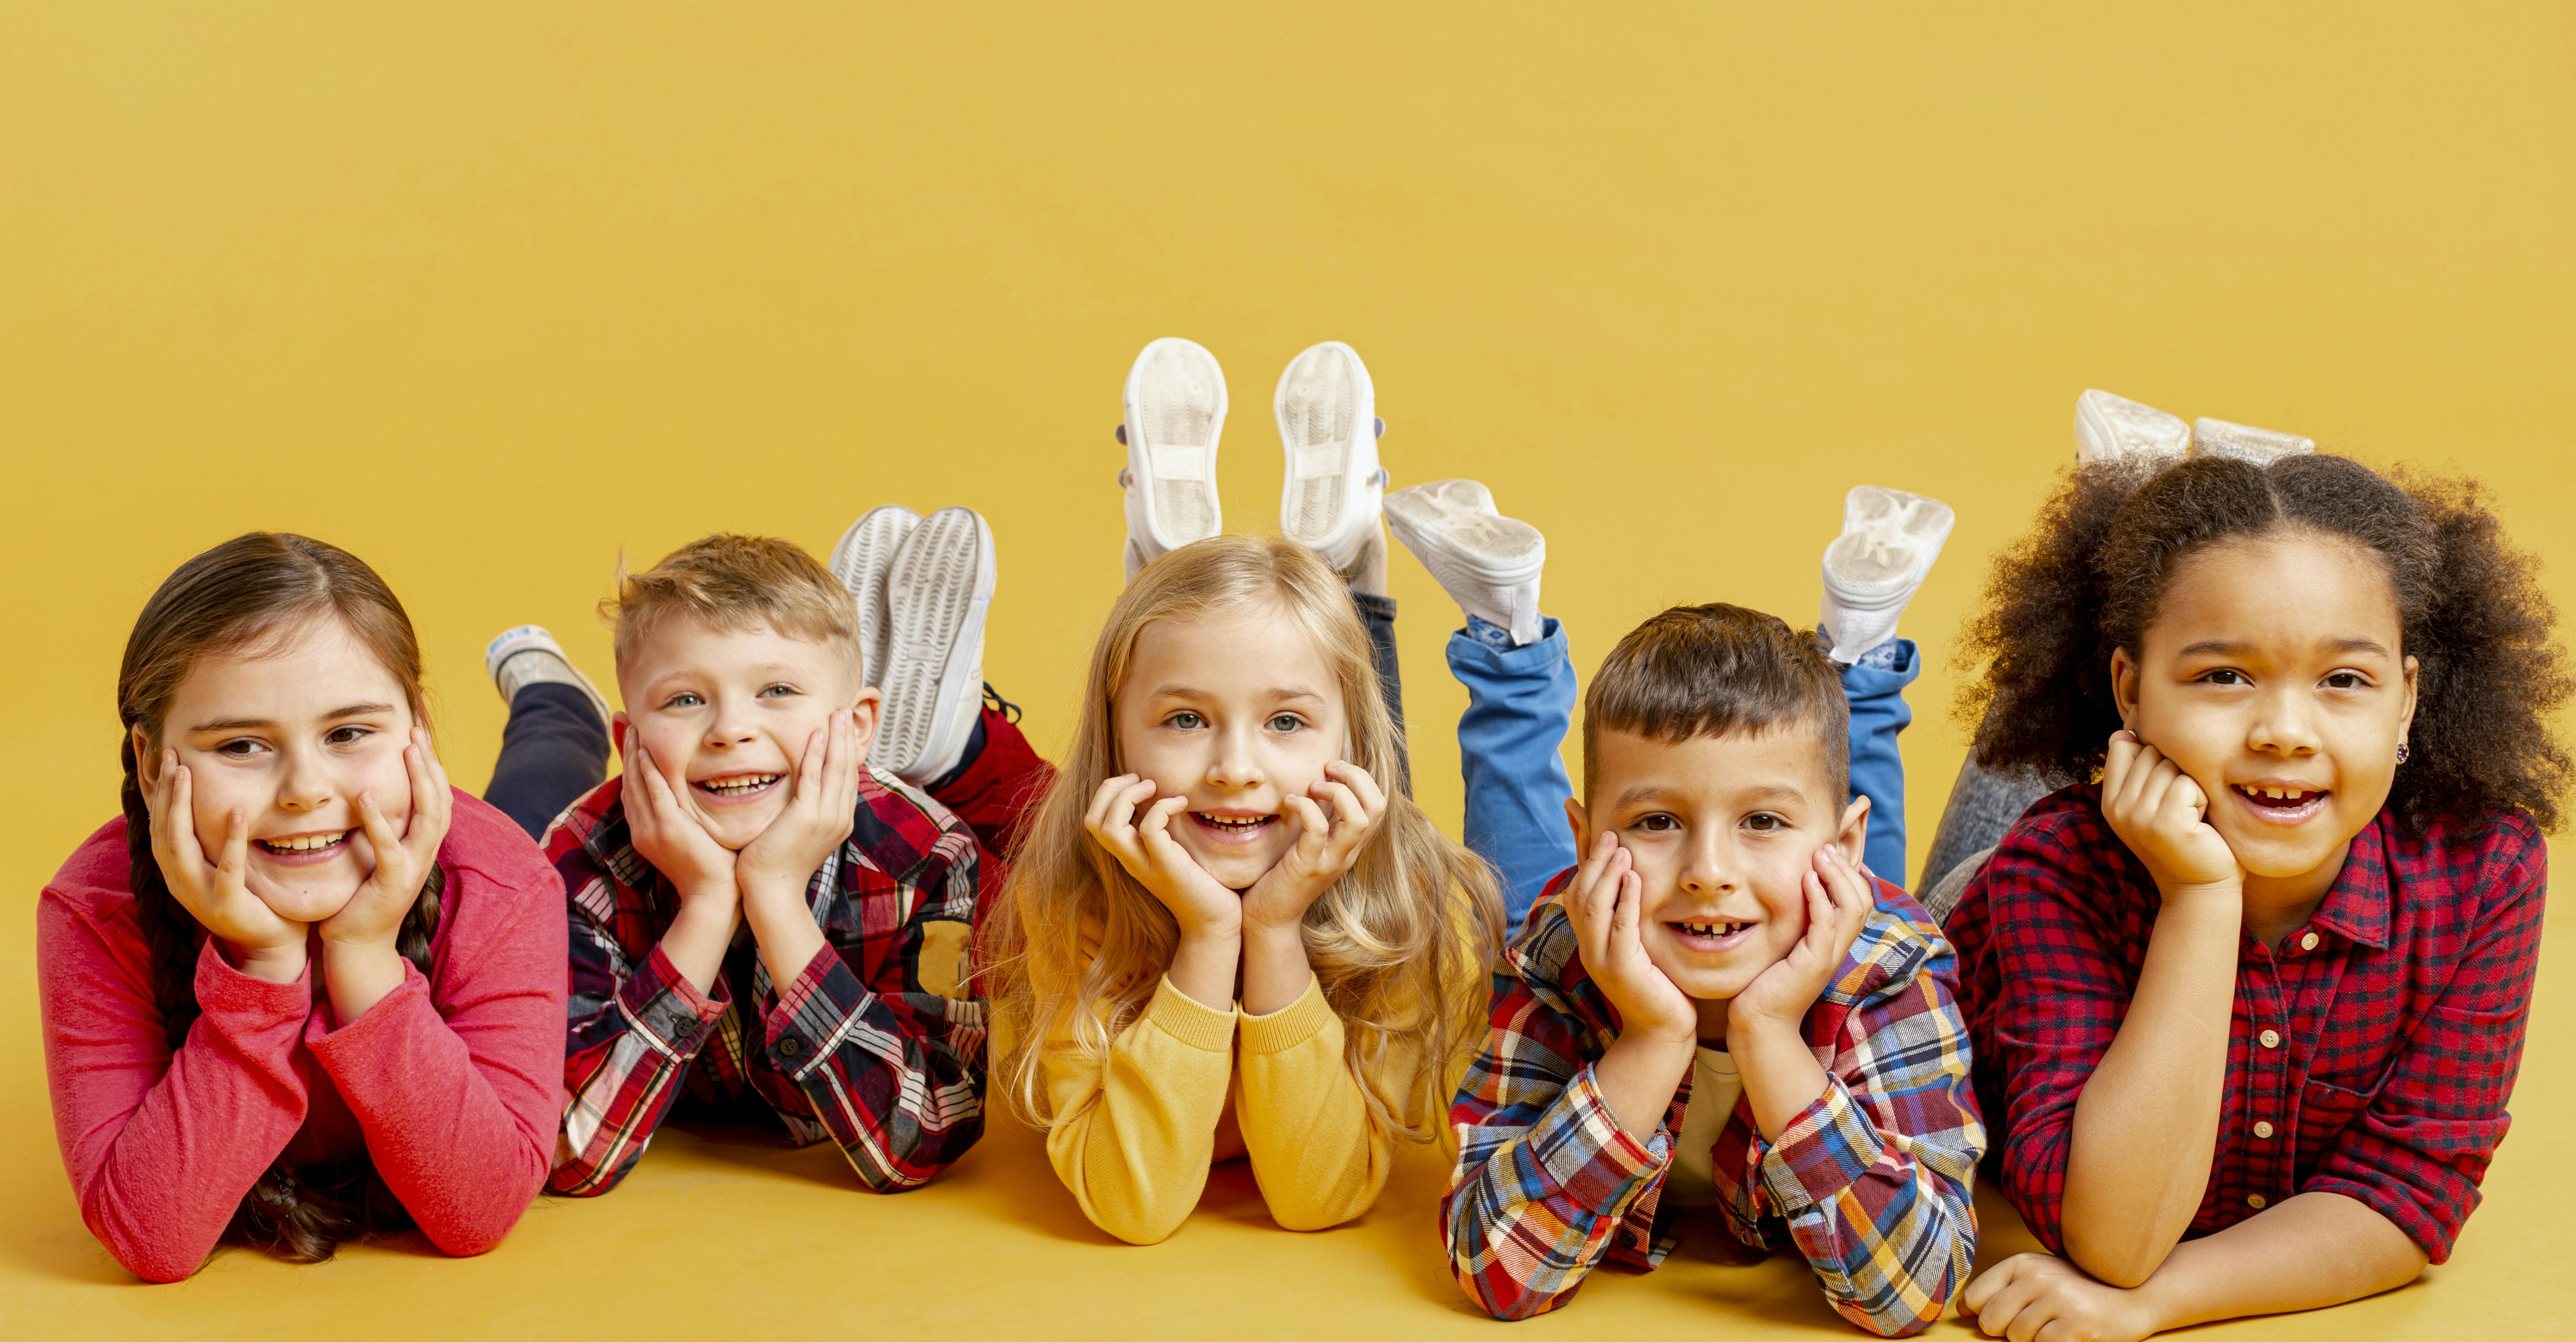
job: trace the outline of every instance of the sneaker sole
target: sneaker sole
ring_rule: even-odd
[[[920,516],[902,505],[882,505],[865,513],[847,529],[832,551],[826,567],[851,592],[859,618],[863,666],[863,684],[876,685],[883,669],[886,649],[885,575],[903,541],[920,525]]]
[[[1501,586],[1513,586],[1541,575],[1545,562],[1545,537],[1533,526],[1498,514],[1488,491],[1474,481],[1452,480],[1411,487],[1386,496],[1384,506],[1387,524],[1401,542],[1428,566],[1433,552],[1482,581]]]
[[[504,631],[487,644],[486,655],[487,675],[499,689],[499,670],[515,655],[528,651],[544,651],[553,655],[567,667],[578,680],[579,686],[595,706],[603,723],[612,722],[613,714],[604,696],[589,678],[569,657],[556,639],[542,626],[530,625],[516,627]]]
[[[883,682],[884,714],[870,758],[874,766],[900,775],[923,758],[962,748],[963,740],[948,740],[962,720],[971,731],[972,718],[958,711],[961,698],[981,699],[981,683],[973,672],[996,579],[992,535],[984,519],[970,510],[949,507],[924,518],[895,557],[886,575],[888,640]]]
[[[1184,338],[1166,337],[1149,342],[1133,363],[1123,391],[1128,468],[1142,510],[1147,539],[1165,551],[1217,534],[1222,524],[1216,477],[1216,457],[1228,404],[1221,368],[1208,350]]]
[[[1320,552],[1330,565],[1340,570],[1355,563],[1365,542],[1369,516],[1378,511],[1379,495],[1373,383],[1363,361],[1348,344],[1329,340],[1302,351],[1283,371],[1274,393],[1274,414],[1284,453],[1281,534]]]
[[[1920,495],[1862,485],[1847,493],[1844,532],[1828,545],[1823,564],[1825,583],[1840,606],[1855,611],[1882,609],[1908,597],[1928,573],[1955,524],[1955,513],[1947,505]],[[1891,533],[1916,550],[1917,557],[1893,575],[1876,579],[1838,577],[1834,571],[1838,554],[1850,559],[1856,550],[1865,551],[1873,536]],[[1916,508],[1908,518],[1909,505],[1930,505]]]

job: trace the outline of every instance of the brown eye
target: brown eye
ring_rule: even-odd
[[[1666,833],[1679,829],[1679,822],[1672,816],[1662,813],[1655,813],[1642,817],[1634,822],[1633,828],[1650,833]]]
[[[1768,833],[1782,828],[1784,823],[1779,816],[1769,813],[1756,813],[1747,817],[1744,822],[1745,827],[1756,832]]]

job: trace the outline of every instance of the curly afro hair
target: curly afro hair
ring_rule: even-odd
[[[2297,528],[2347,538],[2379,557],[2393,581],[2407,653],[2418,660],[2418,696],[2405,763],[2388,799],[2402,823],[2417,831],[2437,814],[2465,817],[2517,809],[2554,831],[2574,767],[2552,728],[2554,714],[2576,688],[2554,636],[2554,610],[2537,583],[2533,559],[2510,545],[2475,482],[2397,474],[2393,480],[2345,457],[2312,453],[2268,462],[2196,457],[2176,463],[2102,461],[2079,467],[2043,509],[2032,532],[1995,561],[1982,607],[1965,632],[1960,660],[1981,670],[1963,694],[1959,716],[1975,726],[1974,757],[1985,768],[2033,772],[2058,783],[2092,778],[2103,765],[2107,738],[2121,727],[2108,670],[2115,648],[2137,653],[2179,562],[2215,542]]]

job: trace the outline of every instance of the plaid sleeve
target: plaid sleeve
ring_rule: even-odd
[[[2425,1012],[2374,1095],[2364,1097],[2323,1082],[2309,1082],[2302,1097],[2301,1130],[2326,1131],[2360,1108],[2300,1191],[2329,1191],[2352,1197],[2384,1215],[2438,1264],[2447,1259],[2457,1235],[2480,1200],[2479,1183],[2510,1123],[2505,1107],[2517,1074],[2533,994],[2545,899],[2547,850],[2537,833],[2518,818],[2503,827],[2504,838],[2523,841],[2501,871],[2483,872],[2470,889],[2499,891],[2471,934],[2446,988]]]
[[[685,1070],[725,1007],[722,999],[699,992],[670,962],[655,941],[639,960],[619,935],[621,929],[639,940],[649,936],[645,897],[630,882],[646,870],[638,859],[622,879],[616,865],[599,862],[583,840],[603,826],[588,798],[548,833],[547,857],[564,881],[568,899],[568,994],[565,1084],[570,1098],[562,1120],[550,1191],[590,1197],[614,1188],[640,1158],[677,1091]]]
[[[1845,1015],[1825,1093],[1766,1146],[1754,1136],[1765,1213],[1783,1217],[1834,1307],[1850,1321],[1885,1336],[1910,1336],[1938,1321],[1968,1276],[1978,1238],[1971,1184],[1986,1141],[1973,1096],[1966,1025],[1954,999],[1955,958],[1927,925],[1913,926],[1882,916],[1879,962],[1910,970],[1893,976]],[[1929,957],[1918,954],[1927,937],[1935,947]]]
[[[1977,878],[1990,908],[1990,955],[2000,990],[1986,1035],[1975,1041],[1995,1079],[2004,1113],[1989,1116],[2006,1135],[2000,1164],[2002,1189],[2040,1243],[2052,1253],[2063,1254],[2062,1207],[2076,1108],[2083,1086],[2116,1038],[2135,984],[2097,918],[2088,912],[2087,895],[2100,896],[2099,881],[2075,869],[2080,865],[2056,829],[2025,823],[2014,827]]]
[[[985,1005],[977,999],[941,995],[937,988],[955,986],[978,906],[981,857],[971,831],[952,821],[912,879],[909,916],[893,933],[893,953],[885,955],[868,983],[834,947],[823,948],[768,1012],[766,1045],[770,1061],[799,1086],[863,1183],[874,1192],[900,1191],[924,1184],[964,1154],[982,1134],[986,1056]]]
[[[1454,1273],[1467,1293],[1495,1318],[1520,1319],[1546,1312],[1565,1302],[1609,1251],[1625,1217],[1668,1165],[1671,1135],[1662,1128],[1642,1146],[1625,1132],[1600,1093],[1574,1021],[1533,993],[1520,976],[1507,970],[1495,974],[1489,1035],[1466,1075],[1450,1115],[1460,1149],[1442,1211]]]

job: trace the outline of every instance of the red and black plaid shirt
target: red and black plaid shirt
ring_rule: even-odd
[[[2209,1184],[2188,1235],[2212,1234],[2298,1192],[2339,1192],[2381,1212],[2439,1264],[2479,1199],[2478,1184],[2510,1121],[2504,1108],[2519,1062],[2534,981],[2546,883],[2546,848],[2534,824],[2519,813],[2437,823],[2411,837],[2385,809],[2352,843],[2342,872],[2312,918],[2273,948],[2243,936],[2221,1114]],[[1962,955],[1961,996],[1970,1023],[1983,1110],[2000,1135],[2003,1188],[2040,1240],[2062,1253],[2061,1210],[2074,1114],[2083,1085],[2114,1040],[2136,987],[2160,901],[2153,879],[2100,814],[2098,785],[2077,785],[2033,804],[1970,887],[1945,930]]]

